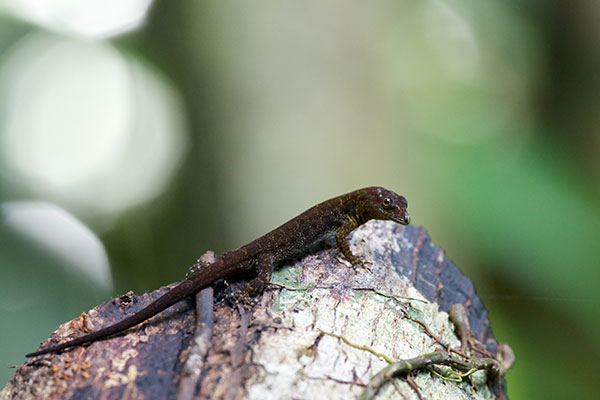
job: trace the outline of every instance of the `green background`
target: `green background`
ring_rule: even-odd
[[[174,96],[180,151],[171,153],[171,170],[157,191],[125,206],[104,207],[80,201],[67,189],[57,194],[11,165],[12,153],[1,152],[0,203],[40,200],[60,206],[96,235],[106,251],[115,285],[104,287],[80,272],[62,269],[63,260],[5,224],[0,225],[0,365],[0,384],[6,383],[23,360],[59,325],[105,300],[130,290],[142,293],[182,278],[188,267],[206,250],[224,251],[246,243],[320,201],[363,186],[381,185],[407,196],[412,223],[422,225],[473,282],[487,309],[497,341],[510,343],[517,361],[507,377],[509,396],[514,399],[597,398],[596,368],[600,360],[600,278],[597,243],[600,236],[600,50],[599,7],[596,2],[483,1],[469,2],[437,1],[319,2],[155,2],[144,24],[132,31],[93,42],[20,20],[9,12],[0,15],[0,63],[7,64],[16,47],[32,35],[47,35],[53,40],[105,46],[120,57],[141,67]],[[112,200],[141,190],[134,184],[124,188],[105,177],[95,188]],[[67,112],[46,124],[48,138],[63,133],[51,123],[68,124],[73,116]],[[114,176],[121,177],[140,164],[126,152]],[[95,115],[75,115],[87,124],[102,124],[110,110],[99,109]],[[130,121],[157,129],[152,113],[130,114]],[[129,137],[129,144],[144,154],[149,138],[143,135]],[[10,96],[0,93],[3,117],[16,112]],[[151,182],[158,174],[137,172],[131,182]],[[160,92],[134,96],[134,107],[140,107]],[[19,67],[4,73],[4,80],[19,79]],[[73,158],[72,169],[83,168],[88,160]],[[56,70],[48,69],[42,78],[52,84]],[[85,106],[96,94],[89,93],[76,100]],[[168,138],[176,125],[166,125],[161,132]],[[63,140],[62,149],[77,145]],[[35,100],[37,88],[24,101]],[[73,101],[57,95],[55,102]],[[41,46],[31,59],[44,54]],[[74,141],[89,131],[81,129]]]

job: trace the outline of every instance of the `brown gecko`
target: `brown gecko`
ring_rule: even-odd
[[[317,205],[263,236],[239,248],[225,253],[213,263],[193,271],[185,280],[145,308],[115,324],[63,343],[48,347],[26,355],[30,357],[57,352],[67,348],[80,345],[109,337],[137,325],[176,303],[194,294],[218,280],[233,277],[251,277],[247,285],[236,295],[241,299],[247,299],[260,293],[265,285],[270,281],[274,265],[280,262],[301,254],[306,251],[307,247],[335,233],[337,245],[346,259],[354,264],[360,263],[359,259],[351,253],[347,236],[356,228],[372,219],[391,220],[404,225],[409,224],[410,219],[407,213],[407,202],[404,197],[381,187],[367,187],[331,199]]]

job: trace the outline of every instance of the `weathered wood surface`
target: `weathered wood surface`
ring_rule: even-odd
[[[19,368],[0,396],[7,399],[45,398],[160,399],[176,398],[183,375],[194,376],[196,381],[183,392],[192,393],[198,398],[245,398],[268,399],[303,398],[355,398],[360,395],[369,379],[388,364],[384,359],[321,332],[338,334],[354,344],[368,347],[395,360],[406,359],[440,348],[412,318],[422,321],[434,335],[453,347],[461,347],[445,312],[455,303],[462,303],[468,311],[471,329],[476,339],[493,355],[498,346],[492,334],[486,312],[471,283],[446,256],[442,250],[432,244],[425,230],[415,226],[402,227],[388,222],[371,222],[355,232],[351,243],[353,252],[370,263],[372,272],[360,267],[351,267],[337,258],[337,249],[321,246],[303,257],[277,269],[272,282],[253,307],[246,312],[221,300],[214,307],[214,326],[209,328],[209,337],[203,339],[206,353],[195,354],[195,374],[183,368],[194,342],[196,317],[193,299],[181,302],[122,335],[59,354],[33,358]],[[146,306],[169,289],[163,288],[137,297],[130,293],[102,304],[76,319],[62,325],[50,338],[51,342],[63,341],[116,322]],[[453,383],[424,372],[414,378],[421,394],[426,399],[467,398],[495,398],[485,381],[485,374],[478,371],[473,382]],[[382,398],[417,398],[414,389],[400,380],[381,389],[378,395]],[[502,380],[501,392],[506,391]]]

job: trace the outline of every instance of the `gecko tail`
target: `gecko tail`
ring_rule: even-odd
[[[146,307],[135,314],[115,324],[91,333],[69,341],[42,349],[25,355],[28,358],[46,354],[59,352],[68,348],[85,344],[95,341],[106,339],[114,335],[132,327],[144,321],[192,294],[197,291],[190,279],[183,282],[162,296]]]

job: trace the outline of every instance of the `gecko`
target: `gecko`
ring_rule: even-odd
[[[274,265],[298,256],[306,252],[309,246],[335,234],[336,243],[344,258],[352,264],[361,264],[361,260],[350,251],[348,237],[353,230],[370,220],[390,220],[403,225],[407,225],[411,222],[407,210],[407,202],[404,197],[382,187],[366,187],[331,199],[318,204],[268,233],[241,247],[222,254],[215,262],[201,267],[189,274],[183,281],[143,309],[117,323],[63,343],[51,346],[25,355],[31,357],[53,353],[113,336],[139,324],[180,301],[195,294],[219,280],[237,277],[248,278],[248,283],[235,294],[240,301],[246,301],[259,294],[270,281]]]

